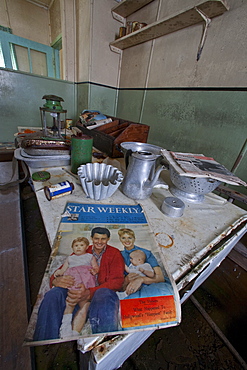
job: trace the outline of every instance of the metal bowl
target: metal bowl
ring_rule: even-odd
[[[182,176],[175,170],[173,166],[169,165],[170,173],[170,179],[174,186],[170,188],[170,192],[174,195],[180,198],[185,199],[189,201],[200,202],[204,200],[204,195],[209,193],[216,189],[220,185],[221,181],[215,180],[208,177],[195,177],[197,178],[186,176]]]
[[[123,179],[123,175],[121,171],[117,168],[110,165],[106,165],[105,163],[87,163],[87,164],[79,166],[77,173],[79,178],[81,182],[82,187],[87,197],[96,200],[101,200],[110,197],[117,190]]]

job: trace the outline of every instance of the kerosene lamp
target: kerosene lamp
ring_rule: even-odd
[[[41,118],[42,124],[42,129],[39,133],[35,133],[29,134],[26,137],[22,138],[20,145],[26,153],[30,155],[45,156],[55,155],[68,154],[70,149],[70,141],[66,139],[66,130],[63,138],[61,131],[61,120],[60,115],[63,114],[65,115],[64,121],[66,122],[66,112],[61,105],[62,98],[54,95],[44,95],[42,99],[46,99],[46,103],[40,109]],[[48,119],[46,116],[47,112],[49,114]]]
[[[61,120],[60,115],[61,113],[65,115],[64,122],[66,122],[66,116],[67,110],[64,110],[61,104],[62,101],[64,101],[63,98],[59,97],[55,95],[45,95],[41,98],[46,100],[46,102],[40,109],[42,126],[43,134],[46,139],[50,138],[53,140],[59,139],[59,140],[63,139],[62,135],[61,134]],[[53,123],[51,127],[48,126],[48,121],[46,115],[46,113],[50,113],[48,114],[53,117],[52,118]]]

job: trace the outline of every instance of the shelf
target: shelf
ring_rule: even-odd
[[[229,9],[229,8],[224,0],[214,0],[210,1],[204,1],[199,3],[192,8],[186,10],[170,17],[165,18],[161,20],[155,22],[141,29],[131,33],[110,43],[110,47],[112,51],[119,52],[125,49],[151,40],[177,31],[182,29],[202,22],[203,20],[201,16],[196,9],[197,8],[204,13],[207,17],[212,18],[218,16],[222,14]]]
[[[114,7],[112,10],[113,17],[123,23],[125,18],[127,17],[136,11],[140,9],[154,0],[124,0]]]

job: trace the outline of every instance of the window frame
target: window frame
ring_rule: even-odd
[[[30,71],[32,74],[32,62],[30,53],[30,49],[44,53],[46,55],[47,69],[47,77],[55,78],[60,79],[60,69],[59,54],[59,50],[52,47],[17,36],[0,30],[0,39],[2,51],[6,69],[14,69],[11,58],[11,44],[20,46],[24,47],[28,49],[28,56]]]

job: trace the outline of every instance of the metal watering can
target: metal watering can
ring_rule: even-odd
[[[135,199],[145,199],[151,196],[153,188],[157,181],[159,177],[161,171],[167,167],[158,164],[157,160],[161,155],[160,151],[162,148],[153,145],[141,143],[131,142],[120,143],[121,148],[125,155],[125,159],[127,171],[122,184],[122,190],[124,194],[130,198]]]

